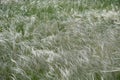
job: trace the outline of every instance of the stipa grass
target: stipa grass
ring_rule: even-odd
[[[120,78],[120,47],[120,16],[119,5],[116,5],[116,3],[119,4],[119,1],[108,0],[104,0],[104,2],[99,1],[95,1],[98,5],[93,4],[87,1],[89,0],[82,1],[84,0],[67,1],[69,0],[61,1],[53,0],[49,1],[47,0],[43,1],[39,0],[19,1],[18,2],[13,0],[5,1],[2,0],[0,6],[0,46],[0,79],[3,80],[119,80]],[[95,0],[91,0],[92,3]]]

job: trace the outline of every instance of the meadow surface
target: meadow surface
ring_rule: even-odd
[[[120,0],[0,0],[0,80],[120,80]]]

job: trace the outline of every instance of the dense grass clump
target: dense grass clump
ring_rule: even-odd
[[[120,1],[118,0],[60,0],[5,0],[1,0],[0,3],[0,80],[120,80],[120,8]]]

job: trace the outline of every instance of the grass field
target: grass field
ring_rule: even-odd
[[[120,0],[0,0],[0,80],[120,80]]]

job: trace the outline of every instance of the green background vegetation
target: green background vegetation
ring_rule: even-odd
[[[120,0],[1,0],[0,5],[0,80],[120,80]]]

